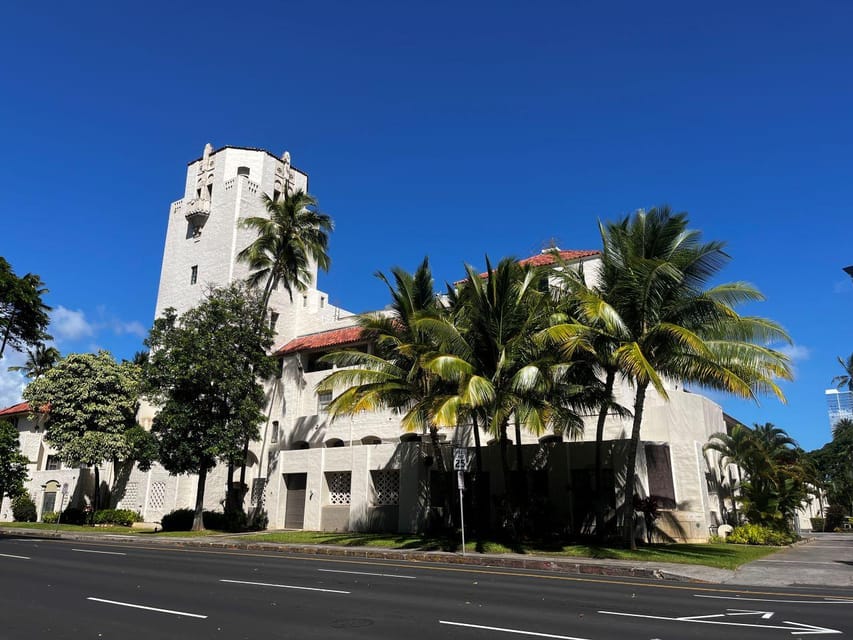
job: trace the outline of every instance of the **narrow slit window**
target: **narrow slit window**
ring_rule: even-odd
[[[190,284],[193,285],[197,284],[198,272],[198,265],[195,265],[191,267],[191,271]]]

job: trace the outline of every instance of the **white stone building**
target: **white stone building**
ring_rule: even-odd
[[[354,314],[331,305],[327,294],[316,288],[316,273],[307,293],[294,292],[293,301],[283,289],[272,293],[271,306],[282,376],[268,385],[268,410],[261,441],[251,444],[246,509],[267,509],[270,528],[341,529],[381,529],[405,532],[423,530],[441,510],[449,486],[437,471],[439,454],[449,466],[453,447],[473,447],[470,426],[448,431],[440,452],[433,451],[426,437],[401,431],[399,418],[391,413],[366,414],[330,423],[324,410],[332,396],[314,391],[327,372],[317,357],[345,347],[371,348],[358,329]],[[253,241],[253,232],[240,226],[241,218],[265,214],[261,194],[276,197],[287,188],[307,190],[307,175],[292,166],[287,152],[280,159],[263,150],[227,146],[215,151],[207,144],[201,157],[188,164],[184,195],[170,207],[156,311],[157,317],[169,306],[183,313],[201,300],[207,284],[221,286],[250,275],[236,255]],[[709,400],[671,383],[667,402],[650,388],[647,396],[637,473],[642,495],[660,495],[667,510],[660,527],[676,540],[704,541],[721,521],[722,505],[716,474],[702,450],[711,435],[726,429],[722,408]],[[591,506],[595,416],[588,416],[582,439],[570,444],[555,436],[525,437],[523,453],[532,488],[541,501],[541,516],[549,525],[579,531],[588,523]],[[111,468],[101,471],[106,484],[113,484],[112,501],[117,507],[138,509],[146,521],[157,521],[172,509],[194,505],[196,477],[171,476],[157,465],[149,473],[135,471],[115,480]],[[73,495],[81,496],[80,482],[90,482],[88,470],[56,469],[36,423],[28,420],[20,405],[11,412],[19,421],[23,449],[32,461],[30,489],[41,512],[53,507],[49,493],[68,481]],[[498,499],[504,492],[498,446],[487,446],[488,436],[482,433],[484,479],[478,496],[466,493],[470,522],[495,521],[501,517]],[[612,514],[617,504],[620,480],[613,471],[621,469],[631,419],[612,416],[608,421],[605,485]],[[207,477],[206,508],[220,509],[226,482],[225,470],[220,466]],[[591,273],[599,262],[596,251],[564,251],[563,258]],[[141,425],[150,426],[155,410],[145,405],[138,414]],[[618,391],[618,401],[630,407],[632,392],[625,384]],[[468,448],[467,471],[474,469],[474,453]],[[528,259],[539,264],[553,259],[545,254]]]

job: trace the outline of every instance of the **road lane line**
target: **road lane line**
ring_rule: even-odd
[[[115,555],[126,556],[127,554],[123,552],[116,552],[95,550],[91,550],[74,548],[70,550],[77,552],[100,554]]]
[[[29,557],[17,555],[7,554],[0,553],[0,557],[3,557],[17,559],[24,559],[28,560],[32,558]]]
[[[678,618],[621,612],[605,611],[598,611],[599,614],[658,620],[677,622],[757,628],[791,631],[791,635],[842,634],[842,631],[787,620],[783,621],[787,626],[752,624],[711,620],[707,619],[710,615],[703,618],[691,617],[682,617]]]
[[[308,587],[258,582],[233,580],[225,579],[221,579],[220,582],[238,584],[273,587],[278,588],[324,592],[328,593],[347,594],[351,593],[348,591],[337,590],[318,588],[312,588]]]
[[[787,600],[773,599],[751,598],[732,596],[722,596],[712,595],[694,594],[694,597],[703,598],[731,600],[742,601],[772,602],[779,603],[808,604],[853,604],[853,600],[845,599],[802,600]]]
[[[521,630],[496,627],[449,621],[439,620],[440,624],[485,630],[532,636],[538,637],[551,638],[562,640],[587,640],[589,639],[568,636]]]
[[[415,576],[400,575],[394,574],[374,573],[354,571],[339,570],[323,569],[318,569],[318,571],[323,572],[338,573],[359,575],[372,576],[386,577],[390,578],[411,579],[416,579]]]
[[[132,608],[133,608],[188,617],[203,619],[205,619],[209,616],[167,609],[158,608],[135,604],[109,600],[92,597],[88,597],[87,600]]]

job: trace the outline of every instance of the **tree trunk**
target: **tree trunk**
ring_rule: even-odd
[[[593,484],[595,516],[595,537],[599,542],[604,540],[604,523],[605,497],[603,493],[603,445],[604,429],[609,408],[609,404],[601,406],[599,413],[596,430],[595,451],[594,484]],[[613,389],[615,382],[616,370],[607,370],[604,390],[608,403],[612,402]]]
[[[226,488],[226,495],[225,512],[230,513],[235,510],[237,502],[236,497],[236,493],[234,489],[234,479],[235,468],[233,460],[229,458],[229,462],[227,471]]]
[[[2,345],[0,345],[0,360],[2,357],[9,338],[16,314],[17,313],[13,310],[8,322],[3,333]]]
[[[200,531],[204,530],[203,515],[204,495],[205,489],[206,477],[208,472],[207,467],[203,465],[199,471],[198,476],[199,476],[198,483],[194,517],[192,528],[192,531]]]
[[[98,465],[94,465],[94,481],[93,510],[93,516],[100,508],[100,482],[99,469]]]
[[[634,510],[633,506],[636,463],[640,436],[645,396],[648,383],[642,383],[637,386],[634,405],[634,414],[631,438],[629,445],[625,482],[623,512],[623,537],[625,542],[632,550],[636,550],[636,541],[634,535]]]
[[[475,443],[475,456],[477,472],[478,474],[482,473],[482,458],[481,443],[478,422],[476,415],[472,415],[474,441]]]

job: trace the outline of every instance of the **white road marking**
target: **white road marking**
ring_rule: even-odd
[[[109,600],[92,597],[88,597],[87,600],[132,608],[133,608],[157,612],[202,619],[205,619],[209,616],[167,609],[158,608],[135,604]]]
[[[3,557],[17,559],[24,559],[28,560],[32,558],[29,557],[16,555],[8,554],[4,554],[0,553],[0,557]]]
[[[588,640],[583,638],[529,631],[479,625],[464,623],[440,620],[440,624],[450,625],[470,628],[509,633],[548,638],[552,638],[560,640]]]
[[[318,571],[323,572],[350,574],[370,576],[374,576],[394,578],[409,579],[416,579],[415,576],[400,575],[394,574],[374,573],[354,571],[337,570],[325,569],[318,569]]]
[[[677,618],[620,612],[602,611],[597,612],[601,614],[658,620],[693,623],[771,629],[790,631],[792,635],[810,635],[833,634],[841,634],[841,631],[822,627],[789,621],[784,621],[787,626],[752,624],[721,621],[706,619],[713,616],[699,617],[681,617]]]
[[[74,548],[70,550],[77,552],[100,554],[115,555],[126,556],[127,554],[123,552],[102,551],[96,550],[91,550]]]
[[[809,600],[787,600],[773,599],[751,598],[746,598],[735,596],[720,596],[712,595],[694,594],[694,597],[703,598],[731,600],[744,601],[769,602],[801,604],[853,604],[853,600],[837,599]]]
[[[286,585],[270,583],[221,579],[220,582],[238,584],[273,587],[289,589],[313,591],[343,594],[350,594],[349,591],[315,588],[300,586]]]

